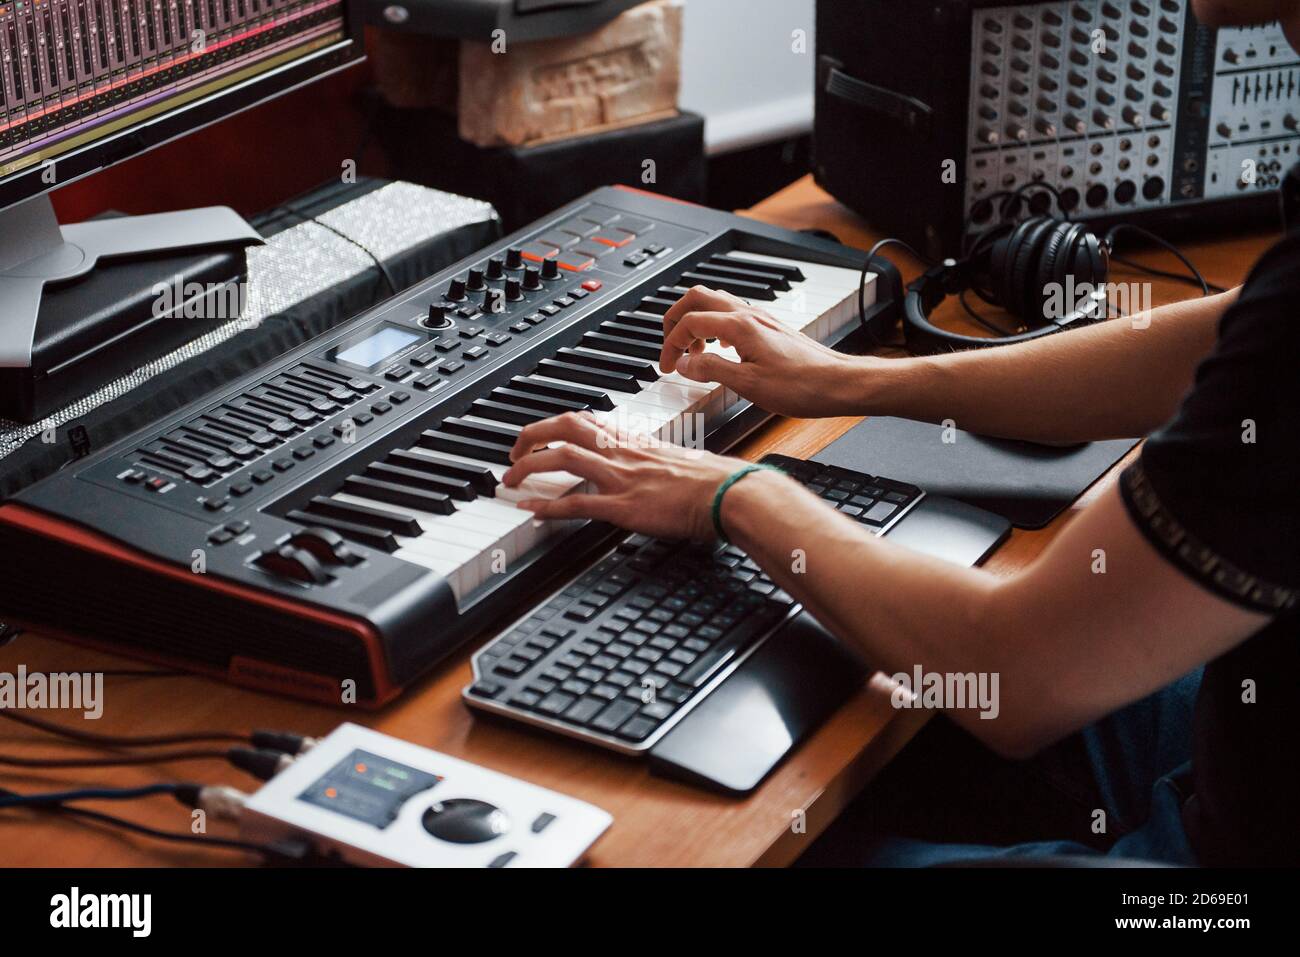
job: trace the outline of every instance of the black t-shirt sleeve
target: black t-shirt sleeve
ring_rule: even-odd
[[[1277,614],[1300,608],[1300,235],[1292,235],[1271,249],[1253,270],[1239,298],[1222,319],[1216,349],[1198,368],[1193,386],[1173,420],[1148,439],[1137,462],[1125,471],[1120,484],[1130,515],[1153,544],[1188,575],[1220,595],[1252,609]]]

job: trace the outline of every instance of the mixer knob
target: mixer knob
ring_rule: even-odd
[[[513,247],[507,250],[505,269],[516,270],[523,268],[522,249]]]
[[[1076,25],[1071,32],[1071,39],[1077,44],[1085,46],[1089,44],[1091,39],[1089,33]]]
[[[468,275],[468,282],[466,288],[470,291],[482,291],[486,286],[482,269],[474,268],[470,268]]]
[[[1100,103],[1107,106],[1112,105],[1115,101],[1114,95],[1105,89],[1098,89],[1095,94],[1096,100]]]
[[[1296,117],[1292,114],[1287,114],[1283,120],[1283,126],[1287,129],[1293,132],[1297,130],[1298,122]]]
[[[1021,125],[1013,123],[1007,127],[1008,134],[1012,139],[1023,142],[1029,140],[1029,134],[1027,129]]]
[[[492,257],[488,263],[486,276],[490,280],[499,280],[503,278],[504,274],[504,261],[499,257]]]
[[[447,295],[447,299],[454,302],[460,302],[466,300],[466,285],[463,279],[453,279],[449,285]]]
[[[1096,125],[1108,130],[1114,128],[1114,120],[1105,111],[1098,109],[1093,112],[1093,119]]]
[[[1059,34],[1053,31],[1045,31],[1041,37],[1043,44],[1050,48],[1058,48],[1061,43],[1061,38]]]
[[[1122,15],[1120,10],[1113,3],[1107,2],[1101,6],[1101,12],[1104,17],[1111,19],[1117,19]]]
[[[1066,101],[1068,105],[1075,109],[1082,109],[1088,104],[1084,97],[1074,92],[1069,92],[1066,97]]]
[[[1230,138],[1232,134],[1232,129],[1230,125],[1226,123],[1219,123],[1216,127],[1216,131],[1222,138]]]
[[[1012,46],[1017,50],[1023,52],[1028,52],[1032,50],[1032,45],[1028,39],[1021,35],[1016,35],[1012,41]]]
[[[988,105],[982,105],[979,111],[979,115],[984,119],[990,121],[996,121],[998,117],[998,111]]]
[[[1165,17],[1161,17],[1158,22],[1158,27],[1161,32],[1172,34],[1177,34],[1179,27],[1172,19]]]
[[[483,310],[489,314],[499,314],[505,312],[506,294],[505,290],[494,288],[489,288],[484,295]]]
[[[1133,13],[1138,16],[1148,16],[1151,11],[1147,5],[1139,0],[1131,0],[1130,8]]]
[[[1136,37],[1145,38],[1149,36],[1149,29],[1144,25],[1138,22],[1134,21],[1130,23],[1130,30]]]
[[[1055,80],[1048,76],[1044,75],[1040,77],[1039,84],[1040,88],[1049,92],[1053,92],[1057,90],[1059,85]]]
[[[1158,122],[1169,122],[1171,118],[1171,112],[1163,103],[1155,102],[1152,108],[1152,115]]]
[[[514,278],[506,279],[505,288],[505,294],[507,301],[516,302],[522,301],[524,297],[522,291],[520,280]]]
[[[1240,58],[1236,51],[1231,48],[1229,48],[1224,51],[1223,58],[1227,63],[1232,64],[1238,63]]]
[[[998,132],[988,127],[980,127],[976,134],[979,141],[988,145],[995,145],[1001,140]]]
[[[1122,112],[1122,116],[1126,124],[1133,126],[1141,126],[1143,123],[1143,115],[1131,106],[1125,106]]]
[[[1144,93],[1139,89],[1131,84],[1125,87],[1125,97],[1131,101],[1141,103],[1144,99]]]
[[[1162,98],[1167,98],[1171,97],[1173,93],[1172,89],[1160,81],[1156,81],[1151,90],[1155,96]]]
[[[1086,76],[1077,71],[1071,70],[1067,77],[1068,82],[1073,86],[1079,88],[1086,87],[1088,82]]]
[[[1086,132],[1087,126],[1086,122],[1075,114],[1068,114],[1065,118],[1065,127],[1077,134],[1082,134]]]
[[[1164,38],[1158,38],[1156,45],[1157,52],[1163,56],[1172,56],[1177,52],[1177,48],[1171,42]]]
[[[538,269],[530,266],[525,269],[522,288],[527,291],[536,291],[542,289],[541,276]]]
[[[1050,97],[1043,95],[1038,98],[1037,105],[1040,110],[1045,113],[1054,113],[1057,108],[1056,102]]]
[[[1030,30],[1033,26],[1033,21],[1028,17],[1023,14],[1017,14],[1012,21],[1016,29],[1023,30]]]
[[[1101,82],[1110,83],[1115,82],[1117,78],[1116,75],[1104,67],[1099,66],[1097,70],[1097,77]]]
[[[1055,137],[1057,132],[1055,125],[1043,117],[1039,117],[1035,122],[1036,129],[1043,135],[1049,137]]]
[[[543,261],[542,268],[542,280],[553,281],[560,279],[559,267],[556,260],[551,257]]]
[[[1022,102],[1014,101],[1008,105],[1008,108],[1014,115],[1023,117],[1027,115],[1028,111],[1027,107]]]
[[[1146,73],[1134,64],[1129,64],[1126,70],[1126,74],[1129,79],[1139,82],[1145,79]]]
[[[1018,79],[1014,79],[1009,84],[1009,88],[1012,93],[1019,96],[1022,96],[1028,93],[1028,86],[1022,81]]]
[[[1022,57],[1016,57],[1011,60],[1011,66],[1014,71],[1021,73],[1028,73],[1031,67],[1030,63]]]
[[[1049,53],[1043,52],[1040,57],[1040,63],[1045,69],[1054,70],[1059,69],[1060,65],[1060,61],[1056,57]]]

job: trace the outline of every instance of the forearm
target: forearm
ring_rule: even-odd
[[[781,476],[758,472],[735,484],[724,497],[722,520],[730,538],[752,556],[779,585],[799,600],[831,632],[857,646],[870,665],[888,674],[912,672],[915,666],[944,673],[999,673],[1006,688],[1006,672],[1016,669],[1015,642],[993,625],[1001,580],[980,570],[959,567],[878,538],[829,509],[826,504]],[[982,721],[973,713],[951,716],[997,747],[1002,745],[988,736],[1010,732],[1008,721]]]
[[[857,367],[850,406],[861,414],[890,415],[937,423],[950,421],[958,428],[986,435],[1049,442],[1070,442],[1145,435],[1170,418],[1192,382],[1197,364],[1213,349],[1219,320],[1236,295],[1235,291],[1218,296],[1173,304],[1136,317],[1115,320],[1020,345],[899,360],[864,359]]]

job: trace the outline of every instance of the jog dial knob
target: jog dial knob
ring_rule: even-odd
[[[516,247],[513,247],[507,250],[505,268],[511,270],[523,269],[522,250]]]
[[[536,291],[542,289],[541,275],[538,269],[534,267],[526,267],[522,287],[525,291]]]
[[[471,291],[483,291],[486,287],[483,269],[471,268],[468,274],[467,290]]]
[[[501,280],[504,276],[504,261],[499,257],[493,257],[488,261],[486,277],[490,280]]]
[[[520,280],[513,278],[508,278],[505,284],[505,295],[507,300],[511,302],[517,302],[522,301],[524,297],[522,291]]]

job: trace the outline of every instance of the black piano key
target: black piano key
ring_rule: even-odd
[[[665,337],[662,324],[654,330],[613,321],[601,322],[599,330],[606,334],[644,341],[662,347]]]
[[[776,292],[768,284],[734,279],[694,272],[687,272],[682,275],[681,280],[684,283],[705,285],[710,288],[725,291],[744,298],[768,301],[776,300]]]
[[[754,261],[722,253],[711,255],[710,261],[716,264],[748,269],[761,268],[763,271],[777,273],[794,282],[801,282],[805,280],[805,276],[799,268],[794,264],[782,262],[766,262],[758,263]]]
[[[503,425],[489,425],[485,423],[473,422],[457,417],[448,417],[441,422],[439,428],[444,431],[486,441],[513,445],[520,432],[520,428]]]
[[[557,358],[565,362],[583,365],[602,370],[630,375],[641,381],[650,382],[657,381],[659,375],[651,364],[643,360],[604,355],[580,348],[562,348],[557,351]]]
[[[632,311],[621,311],[615,316],[618,322],[626,325],[660,332],[662,335],[663,329],[663,316],[661,315],[634,310]]]
[[[636,394],[641,391],[640,382],[630,374],[605,371],[584,365],[552,359],[543,359],[536,370],[537,374],[555,379],[595,386],[605,390]]]
[[[489,394],[493,401],[519,406],[545,413],[543,417],[548,417],[565,413],[589,410],[593,407],[590,402],[561,399],[539,393],[522,391],[521,389],[499,388]]]
[[[612,410],[614,406],[612,399],[604,392],[573,384],[551,382],[542,380],[533,375],[513,377],[510,381],[511,387],[520,391],[572,402],[585,403],[591,408],[603,410]]]
[[[390,453],[384,463],[405,468],[467,481],[478,494],[493,497],[498,483],[492,472],[486,468],[446,459],[433,455],[398,450]]]
[[[646,313],[656,314],[661,316],[667,313],[670,308],[675,304],[674,300],[661,299],[657,297],[645,297],[639,304],[639,310]]]
[[[498,401],[494,399],[476,399],[469,409],[471,413],[479,417],[523,426],[547,418],[550,414],[539,409]]]
[[[360,526],[381,529],[409,536],[417,536],[423,531],[414,517],[359,505],[341,502],[325,496],[314,496],[303,511],[351,522]]]
[[[593,332],[588,332],[583,335],[581,345],[588,348],[637,358],[657,360],[661,354],[662,345],[640,340]]]
[[[788,291],[791,287],[790,280],[780,273],[769,271],[763,271],[760,265],[755,263],[751,269],[705,261],[695,266],[695,272],[706,275],[714,275],[751,282],[761,283],[780,291]]]
[[[363,477],[351,477],[344,482],[343,491],[356,496],[389,504],[437,514],[451,514],[454,510],[454,503],[448,495]]]
[[[421,447],[457,455],[467,458],[507,466],[511,464],[510,453],[514,445],[490,442],[438,430],[426,430],[417,442]]]
[[[400,547],[391,532],[321,515],[307,513],[300,510],[293,510],[285,517],[289,520],[308,527],[317,526],[328,528],[358,543],[390,553],[396,551]]]
[[[458,500],[471,501],[477,497],[476,491],[468,481],[382,463],[375,463],[366,468],[363,477],[394,484],[405,485],[428,491],[437,492]]]
[[[689,288],[682,286],[661,286],[654,294],[656,298],[669,300],[675,303],[687,294]]]

